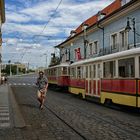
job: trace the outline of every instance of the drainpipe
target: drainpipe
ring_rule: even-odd
[[[103,56],[104,54],[104,27],[102,27],[98,24],[100,23],[98,21],[97,26],[98,28],[102,30],[103,36]]]

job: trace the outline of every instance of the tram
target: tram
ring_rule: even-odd
[[[135,107],[140,107],[140,48],[132,48],[134,49],[126,50],[124,51],[97,57],[83,60],[75,62],[71,64],[67,64],[67,66],[63,64],[48,68],[47,71],[47,75],[49,80],[49,84],[54,84],[63,87],[63,86],[67,86],[68,87],[68,91],[73,94],[81,94],[84,99],[89,98],[89,97],[95,99],[100,103],[102,103],[102,104],[110,102],[122,105],[130,106]]]
[[[83,98],[85,98],[89,96],[97,99],[100,103],[111,102],[118,104],[136,107],[140,107],[140,48],[135,48],[133,49],[106,55],[104,56],[93,58],[88,59],[71,64],[70,69],[70,81],[69,90],[71,93],[78,94],[82,94]]]
[[[45,75],[47,75],[49,86],[56,88],[67,88],[69,85],[69,73],[68,75],[69,71],[69,64],[65,63],[62,64],[50,67],[49,68],[45,70]]]

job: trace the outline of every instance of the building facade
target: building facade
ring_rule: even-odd
[[[2,30],[2,24],[5,23],[5,0],[0,0],[0,80],[1,78],[1,71],[2,57],[2,33],[1,28]],[[1,79],[0,82],[1,84]]]
[[[100,56],[118,52],[134,48],[135,47],[140,47],[140,1],[138,0],[115,0],[115,1],[105,8],[97,13],[97,14],[91,17],[82,23],[76,30],[72,31],[68,39],[60,44],[56,46],[60,49],[61,60],[61,64],[67,62],[72,63],[81,60]]]

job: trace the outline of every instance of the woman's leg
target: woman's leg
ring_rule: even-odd
[[[42,100],[41,107],[39,108],[43,109],[44,104],[46,95],[46,91],[45,93],[41,93],[41,102]]]
[[[40,103],[42,103],[41,98],[41,94],[39,90],[37,92],[37,98]]]

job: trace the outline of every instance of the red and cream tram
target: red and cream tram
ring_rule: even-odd
[[[140,107],[140,48],[135,48],[128,50],[124,51],[106,55],[88,59],[83,60],[75,62],[69,65],[70,64],[62,64],[48,68],[46,72],[47,72],[47,76],[49,80],[49,84],[57,85],[63,87],[63,86],[67,86],[70,93],[77,94],[81,94],[83,98],[87,98],[90,97],[94,99],[97,99],[100,103],[111,102],[118,104],[136,107]]]
[[[45,70],[45,73],[47,76],[49,84],[49,86],[62,87],[62,88],[70,86],[69,85],[69,64],[65,63],[62,64],[50,67],[49,68]]]
[[[118,52],[113,54],[109,54],[104,56],[93,58],[88,59],[76,62],[70,65],[70,77],[69,88],[69,92],[76,94],[82,94],[83,98],[85,98],[89,96],[98,99],[99,103],[104,103],[110,101],[118,104],[136,107],[140,107],[140,48],[134,48],[136,49],[127,50],[122,52]]]

